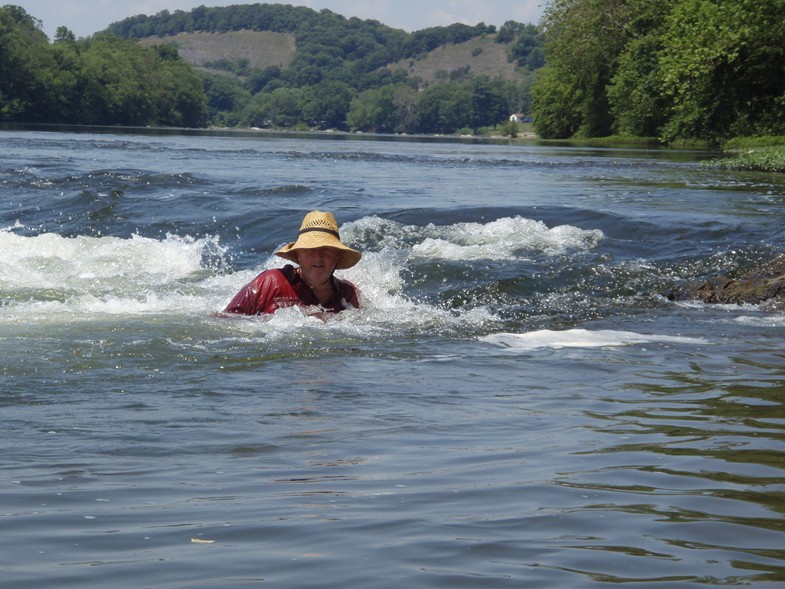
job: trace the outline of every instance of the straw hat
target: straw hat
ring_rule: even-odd
[[[310,211],[304,218],[296,241],[289,243],[274,253],[290,261],[298,263],[298,251],[302,249],[312,249],[322,247],[330,247],[339,251],[336,269],[347,269],[357,264],[362,257],[361,253],[343,244],[340,239],[337,221],[332,213],[319,211]]]

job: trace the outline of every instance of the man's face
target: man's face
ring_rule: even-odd
[[[333,248],[327,247],[319,247],[319,248],[299,250],[298,259],[301,274],[306,283],[313,288],[320,286],[328,282],[334,271],[338,258],[338,251]]]

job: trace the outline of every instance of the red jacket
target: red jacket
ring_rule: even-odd
[[[271,314],[280,308],[298,305],[319,307],[319,310],[336,313],[349,308],[359,308],[359,296],[357,288],[350,282],[333,277],[336,295],[328,304],[320,304],[314,293],[296,271],[295,267],[288,264],[282,268],[264,271],[237,293],[223,312],[250,315]]]

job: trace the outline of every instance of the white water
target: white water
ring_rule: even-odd
[[[557,349],[568,348],[590,348],[613,347],[652,343],[703,345],[710,342],[702,338],[671,336],[652,334],[646,334],[616,330],[604,330],[571,329],[562,331],[554,330],[540,330],[522,334],[508,333],[497,333],[482,337],[479,340],[506,348],[512,352],[523,352],[545,348]]]
[[[163,240],[144,237],[63,237],[51,232],[31,237],[19,235],[20,225],[0,231],[0,250],[5,253],[0,265],[3,295],[6,301],[0,324],[43,324],[69,321],[86,322],[108,318],[174,314],[184,317],[209,317],[220,312],[234,293],[264,269],[281,266],[281,259],[270,254],[255,268],[226,273],[229,255],[216,236],[197,238],[169,234]],[[370,216],[343,225],[342,237],[366,251],[358,266],[338,274],[356,283],[362,291],[363,309],[329,319],[332,329],[347,329],[357,335],[372,335],[393,329],[399,331],[477,328],[492,325],[498,320],[485,306],[459,311],[442,309],[431,304],[411,300],[404,295],[402,273],[413,260],[494,260],[525,256],[532,251],[556,255],[568,249],[590,250],[602,239],[602,232],[563,226],[548,229],[543,223],[517,217],[500,219],[487,223],[465,223],[417,228]],[[294,310],[269,317],[231,323],[232,331],[296,332],[305,325],[324,323]]]
[[[572,249],[592,249],[598,245],[604,236],[600,230],[584,230],[568,225],[562,225],[550,228],[543,222],[517,216],[503,218],[485,223],[458,223],[442,226],[431,223],[424,226],[405,225],[376,217],[365,218],[353,223],[347,223],[341,231],[349,238],[372,234],[376,235],[384,246],[396,249],[401,247],[401,242],[409,243],[408,255],[413,258],[427,259],[464,260],[503,260],[514,259],[531,252],[548,255],[556,255]]]

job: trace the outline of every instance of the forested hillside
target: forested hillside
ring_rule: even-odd
[[[0,121],[202,126],[206,125],[298,129],[328,129],[404,133],[472,133],[504,123],[512,112],[527,112],[534,71],[544,64],[543,36],[537,27],[509,21],[502,26],[457,24],[408,33],[371,20],[349,18],[330,12],[278,4],[253,4],[160,13],[123,20],[86,39],[77,40],[69,30],[61,27],[51,45],[40,29],[40,22],[15,5],[0,8]]]
[[[345,17],[327,10],[320,11],[280,4],[257,4],[212,8],[202,7],[189,11],[161,12],[155,15],[133,17],[111,25],[107,32],[120,36],[139,39],[143,44],[168,43],[202,71],[210,106],[210,120],[214,125],[286,128],[308,128],[417,133],[471,132],[505,122],[511,113],[528,111],[533,71],[544,64],[543,36],[537,27],[509,21],[498,32],[495,26],[457,24],[409,33],[372,20]]]
[[[377,22],[282,4],[252,4],[161,13],[122,20],[84,40],[61,26],[51,43],[41,29],[40,21],[16,5],[0,7],[0,121],[91,124],[255,127],[293,129],[327,129],[397,133],[476,133],[503,126],[511,113],[531,114],[541,138],[625,136],[652,137],[667,142],[693,139],[721,143],[732,137],[785,135],[785,0],[550,0],[541,26],[508,21],[501,26],[456,24],[408,33]]]

